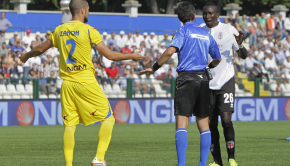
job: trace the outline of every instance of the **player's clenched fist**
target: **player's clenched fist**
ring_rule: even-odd
[[[138,61],[143,59],[145,57],[141,55],[140,54],[141,51],[137,51],[133,53],[133,57],[132,60],[134,61]]]

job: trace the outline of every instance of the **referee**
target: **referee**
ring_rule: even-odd
[[[208,55],[209,53],[213,60],[209,65],[210,69],[217,66],[221,60],[221,57],[218,46],[212,36],[205,30],[201,27],[194,25],[195,13],[195,8],[191,3],[184,1],[179,4],[177,8],[178,19],[183,23],[183,26],[177,30],[170,45],[157,62],[152,67],[138,73],[139,75],[147,73],[152,74],[162,66],[165,62],[169,60],[174,53],[177,52],[179,60],[178,65],[176,69],[179,75],[176,80],[176,88],[174,101],[174,105],[176,120],[176,132],[175,137],[178,162],[178,166],[185,166],[186,151],[188,143],[187,134],[187,129],[189,121],[189,117],[193,115],[196,116],[197,125],[201,135],[200,144],[200,161],[198,166],[206,166],[206,164],[211,142],[211,136],[208,123],[209,121],[209,79],[205,70],[208,65]]]

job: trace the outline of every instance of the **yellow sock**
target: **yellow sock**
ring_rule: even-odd
[[[106,151],[107,151],[111,138],[112,134],[113,127],[115,123],[115,119],[113,115],[111,115],[111,116],[103,121],[102,122],[98,135],[98,146],[96,156],[97,157],[99,161],[104,161]]]
[[[63,138],[63,142],[64,156],[64,157],[66,165],[67,166],[72,166],[73,158],[73,153],[75,142],[74,135],[76,128],[76,126],[69,126],[65,127]]]

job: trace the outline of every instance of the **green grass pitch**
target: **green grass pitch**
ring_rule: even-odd
[[[107,153],[106,158],[108,166],[177,166],[177,159],[175,149],[175,124],[116,124],[114,128],[112,140]],[[63,126],[12,126],[10,127],[0,127],[0,166],[64,166],[62,144]],[[286,141],[285,138],[290,136],[290,121],[272,121],[270,122],[234,122],[234,126],[236,131],[236,160],[240,166],[286,166],[290,165],[289,148],[290,150],[290,141]],[[74,166],[89,166],[95,154],[97,145],[97,135],[100,125],[93,125],[85,127],[80,125],[77,128],[75,136],[76,142],[74,156]],[[188,129],[188,135],[189,145],[187,151],[187,158],[186,165],[191,166],[198,165],[199,157],[199,134],[195,123],[191,123]],[[221,134],[221,142],[222,154],[224,165],[228,165],[227,161],[226,148],[223,135]],[[208,164],[213,161],[211,154],[209,154]],[[222,133],[221,125],[219,123],[219,128]]]

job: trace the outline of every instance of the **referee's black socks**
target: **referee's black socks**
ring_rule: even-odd
[[[232,122],[228,122],[226,123],[222,123],[224,134],[225,139],[227,148],[228,155],[228,159],[234,159],[235,147],[235,132],[233,127],[233,123]]]

